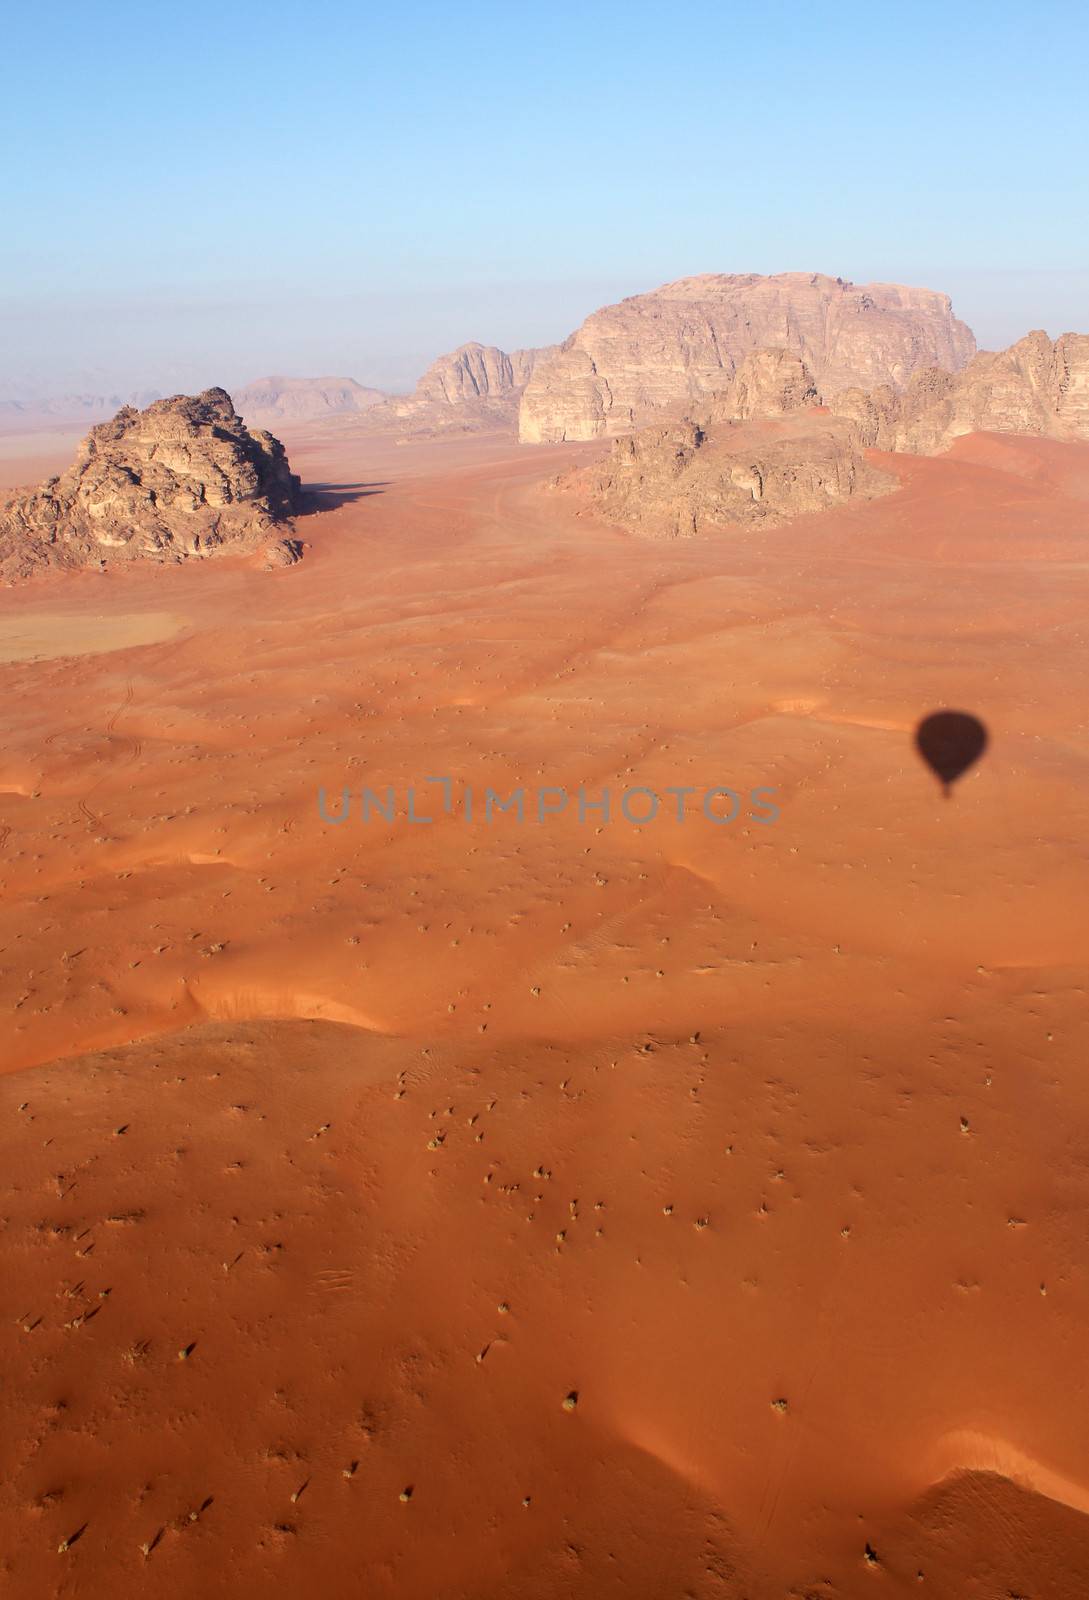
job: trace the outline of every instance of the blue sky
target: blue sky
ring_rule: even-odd
[[[1089,330],[1089,123],[1085,79],[1089,11],[1083,4],[854,6],[703,4],[410,4],[379,8],[336,0],[73,4],[20,5],[3,30],[7,80],[0,101],[0,387],[229,385],[267,371],[346,373],[390,387],[407,387],[434,353],[471,337],[510,346],[563,338],[596,304],[694,272],[808,269],[945,288],[986,345],[1007,342],[1032,326]]]

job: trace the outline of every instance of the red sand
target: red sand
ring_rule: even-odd
[[[521,450],[497,439],[398,446],[341,428],[286,434],[293,462],[333,506],[299,526],[312,545],[301,567],[266,575],[232,564],[49,580],[0,594],[0,641],[32,636],[41,659],[0,664],[5,722],[0,781],[4,1148],[0,1345],[0,1589],[13,1595],[383,1595],[490,1600],[870,1595],[1067,1597],[1089,1591],[1089,1419],[1081,1374],[1086,1321],[1087,889],[1089,448],[976,436],[942,460],[883,458],[903,479],[898,495],[765,534],[654,545],[593,525],[546,480],[594,447]],[[610,822],[322,824],[315,790],[416,784],[436,772],[483,787],[774,786],[783,812],[775,826]],[[941,704],[983,716],[993,747],[948,803],[911,752],[914,722]],[[98,622],[144,644],[65,658],[64,648],[101,649]]]

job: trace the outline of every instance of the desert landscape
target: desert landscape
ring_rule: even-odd
[[[1089,701],[1088,16],[1065,4],[880,7],[573,5],[136,5],[46,0],[5,16],[0,201],[0,1600],[1089,1600]]]
[[[982,357],[943,297],[794,274],[783,280],[699,279],[704,332],[692,328],[693,280],[660,291],[649,342],[645,303],[605,308],[613,408],[568,370],[575,353],[454,352],[408,401],[358,400],[349,380],[259,386],[258,432],[224,390],[123,410],[80,445],[57,426],[5,436],[0,589],[4,1166],[0,1569],[5,1594],[166,1596],[687,1597],[1074,1596],[1089,1592],[1089,1464],[1081,1354],[1089,1301],[1085,1258],[1087,725],[1075,692],[1089,666],[1089,338],[1040,336]],[[946,797],[912,744],[920,718],[943,706],[982,718],[989,749]],[[701,794],[770,795],[775,813],[722,815]],[[634,791],[693,795],[643,821],[619,806]],[[840,337],[842,298],[871,303],[872,337]],[[545,790],[547,811],[482,810],[483,797]]]

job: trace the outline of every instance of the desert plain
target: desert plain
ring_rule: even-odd
[[[277,427],[314,508],[297,524],[305,559],[270,573],[244,559],[46,575],[0,592],[0,1010],[5,1182],[0,1229],[0,1592],[22,1600],[74,1595],[406,1597],[410,1600],[829,1600],[874,1594],[1061,1600],[1089,1592],[1087,1015],[1089,444],[975,432],[932,457],[870,453],[894,492],[742,534],[647,542],[613,526],[555,479],[602,457],[604,441],[521,447],[499,433],[401,441],[348,420]],[[402,796],[434,774],[472,788],[774,788],[776,822],[559,814],[408,822]],[[991,745],[948,800],[913,751],[915,724],[942,705],[979,715]],[[5,440],[0,472],[14,486],[68,463],[72,438]],[[399,814],[323,821],[317,798],[394,786]]]

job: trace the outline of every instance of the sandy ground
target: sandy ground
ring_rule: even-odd
[[[169,638],[180,630],[182,620],[164,612],[146,612],[124,613],[108,610],[93,614],[65,611],[54,614],[32,610],[26,617],[11,615],[0,618],[0,662],[35,661],[108,653]]]
[[[975,436],[941,459],[880,458],[903,482],[895,496],[761,535],[651,544],[594,524],[548,478],[596,447],[521,449],[496,438],[400,445],[338,428],[284,431],[293,462],[320,497],[301,566],[268,574],[231,564],[50,579],[0,593],[4,738],[0,758],[0,1001],[5,1190],[0,1227],[0,1588],[13,1595],[392,1595],[429,1600],[701,1600],[908,1594],[1058,1600],[1089,1591],[1089,1411],[1084,1380],[1089,1022],[1087,1007],[1089,448]],[[990,728],[990,753],[947,802],[911,750],[917,718],[943,704],[974,711]],[[614,814],[464,817],[463,791],[613,790]],[[780,819],[712,824],[697,797],[713,787],[775,789]],[[615,812],[620,792],[694,788],[691,812],[636,826]],[[362,786],[396,794],[395,820],[361,820]],[[321,820],[318,788],[355,797],[346,823]],[[406,820],[408,786],[433,822]],[[429,775],[452,777],[450,815]]]
[[[71,463],[83,434],[73,425],[43,424],[34,431],[0,426],[0,495],[5,495],[14,488],[35,486],[47,477],[61,472]]]

